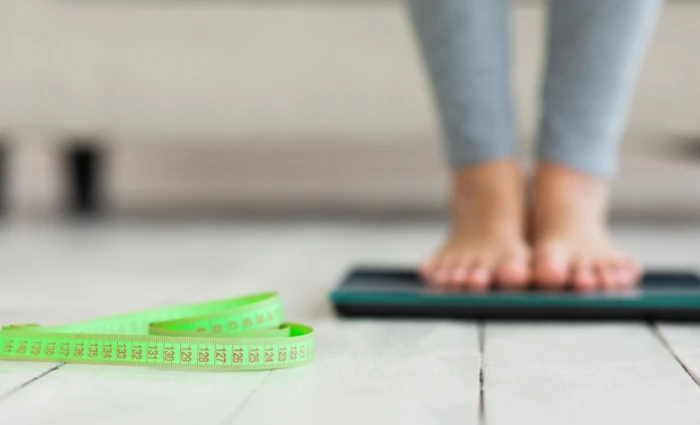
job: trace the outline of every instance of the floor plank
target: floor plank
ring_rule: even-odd
[[[54,365],[31,363],[13,363],[0,361],[0,403],[4,399],[21,390],[23,386],[40,377],[45,373],[51,371]]]
[[[13,239],[13,263],[8,259],[4,273],[14,278],[10,297],[0,302],[0,318],[5,322],[38,321],[42,323],[58,323],[100,315],[179,302],[193,302],[254,292],[275,290],[280,292],[288,318],[296,321],[311,318],[325,305],[326,288],[339,277],[348,259],[362,252],[362,242],[373,230],[372,226],[326,226],[322,224],[301,222],[295,224],[255,223],[241,226],[198,224],[170,227],[113,226],[77,229],[73,231],[19,232],[3,240]],[[20,375],[17,363],[3,363],[12,374],[6,399],[0,402],[0,423],[21,421],[30,424],[43,424],[58,420],[78,424],[107,423],[111,424],[151,422],[219,424],[238,410],[237,406],[268,377],[268,372],[239,374],[199,374],[67,365],[16,392],[12,390],[54,365],[37,365]],[[27,258],[42,261],[42,269],[27,267]],[[41,242],[42,252],[32,251],[30,245]],[[42,404],[42,409],[30,409],[36,403]],[[24,267],[13,266],[18,260]]]
[[[659,331],[669,346],[669,348],[683,365],[691,376],[700,387],[700,326],[693,324],[658,324]]]
[[[42,233],[20,232],[3,240],[14,239],[13,249],[3,273],[11,278],[3,284],[12,289],[0,302],[0,319],[5,323],[33,321],[52,324],[180,302],[187,302],[275,289],[264,280],[272,269],[283,274],[311,252],[298,245],[297,235],[286,226],[223,226],[195,225],[163,229],[139,226],[82,228],[67,232],[48,229]],[[255,389],[269,373],[229,374],[205,374],[66,365],[17,391],[17,387],[35,378],[54,365],[2,362],[3,383],[5,398],[0,400],[0,423],[44,424],[56,421],[79,424],[100,423],[114,424],[131,423],[218,423]],[[28,258],[41,262],[41,267],[28,267]],[[40,250],[30,250],[39,241]],[[31,409],[39,403],[42,409]]]
[[[477,423],[479,411],[479,348],[475,324],[440,321],[377,321],[341,320],[333,315],[326,295],[352,264],[413,265],[438,245],[443,229],[439,224],[409,220],[339,221],[309,220],[282,221],[107,223],[83,226],[50,225],[27,227],[3,227],[0,237],[0,322],[52,324],[142,308],[272,290],[280,291],[288,318],[314,325],[317,333],[316,361],[305,367],[283,371],[237,374],[204,374],[68,365],[42,376],[53,364],[0,362],[0,423],[42,424],[69,422],[77,425],[146,422],[222,424],[274,423],[283,419],[289,424],[423,423],[428,424]],[[700,423],[700,390],[654,334],[645,326],[610,325],[506,324],[487,324],[485,346],[485,418],[488,424],[503,424]],[[628,228],[618,232],[623,244],[646,263],[683,266],[700,263],[691,250],[696,232]],[[679,358],[692,370],[700,370],[697,325],[663,325],[660,331]],[[683,255],[670,255],[681,246]]]
[[[237,374],[222,374],[157,371],[143,369],[71,365],[67,365],[7,398],[0,408],[0,422],[33,425],[58,423],[119,425],[125,423],[218,424],[267,376],[268,372]]]
[[[700,390],[646,325],[539,324],[487,324],[485,332],[484,372],[485,408],[487,423],[491,425],[513,424],[516,417],[519,424],[528,425],[566,424],[571,425],[626,424],[700,424]]]
[[[375,423],[388,423],[425,425],[438,424],[478,424],[479,400],[479,353],[476,327],[472,324],[349,321],[345,322],[330,320],[317,325],[317,345],[315,362],[307,367],[283,371],[273,371],[242,409],[225,424],[263,424],[279,422],[284,416],[284,424],[319,424],[349,425]]]
[[[280,412],[295,412],[284,419],[285,424],[354,424],[377,423],[428,424],[469,424],[479,422],[479,369],[480,355],[476,325],[472,323],[385,321],[343,320],[328,318],[315,323],[317,336],[316,362],[306,368],[273,372],[252,395],[247,404],[226,423],[237,424],[273,423],[280,420]],[[355,241],[356,247],[347,247],[339,258],[345,258],[346,265],[361,263],[408,266],[416,264],[435,244],[439,235],[437,226],[398,222],[372,226],[362,234],[355,229],[344,235],[342,241]],[[336,279],[326,281],[324,293],[335,283]]]

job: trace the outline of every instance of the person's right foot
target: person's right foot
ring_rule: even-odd
[[[522,181],[516,162],[511,160],[489,163],[463,169],[453,174],[451,218],[452,224],[449,236],[443,247],[423,264],[420,269],[421,277],[431,283],[439,286],[466,287],[482,290],[495,283],[506,287],[519,288],[527,284],[530,278],[529,252],[524,235],[524,217]]]

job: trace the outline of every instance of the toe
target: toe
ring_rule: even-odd
[[[560,248],[552,247],[540,251],[536,259],[535,265],[534,276],[537,284],[544,288],[560,288],[566,285],[569,279],[569,262],[566,250]]]
[[[527,255],[523,254],[524,255],[512,255],[507,257],[499,266],[496,273],[496,277],[500,285],[506,288],[514,289],[521,288],[527,285],[530,279],[530,275]]]
[[[480,290],[486,289],[490,285],[492,277],[492,272],[491,268],[483,264],[479,264],[474,267],[469,274],[467,280],[467,284],[471,289]]]
[[[634,281],[634,276],[631,270],[628,269],[620,265],[614,266],[614,273],[616,277],[616,288],[627,288],[633,285]]]
[[[617,288],[625,289],[630,288],[637,284],[640,278],[640,273],[638,269],[631,267],[629,267],[624,264],[619,263],[614,266],[614,273],[616,277],[615,282]]]
[[[589,291],[597,288],[598,284],[596,277],[596,273],[589,263],[584,261],[580,261],[574,268],[572,281],[575,288],[579,290],[585,291]]]
[[[439,261],[439,256],[435,256],[430,258],[424,261],[420,265],[418,269],[418,274],[423,280],[428,281],[432,281],[438,265]]]
[[[445,286],[450,284],[452,273],[452,269],[445,267],[439,267],[434,272],[431,277],[431,281],[435,284],[441,286]]]
[[[622,257],[618,262],[618,270],[622,277],[624,287],[629,287],[637,284],[641,278],[642,274],[642,269],[640,265],[634,260],[626,257]]]
[[[627,288],[632,285],[632,276],[629,271],[619,264],[614,264],[609,267],[614,277],[614,287],[618,289],[622,289]]]
[[[600,285],[604,288],[610,290],[614,289],[618,287],[619,277],[615,266],[608,263],[601,263],[596,266],[597,274]]]
[[[452,269],[451,276],[449,283],[454,286],[464,286],[467,282],[469,275],[470,270],[468,266],[464,264],[461,264]]]
[[[453,255],[448,251],[444,250],[439,252],[433,257],[424,263],[421,267],[421,274],[427,282],[434,285],[443,286],[448,285],[450,282],[456,262]]]
[[[442,286],[450,285],[454,271],[456,263],[452,257],[447,254],[443,254],[438,259],[430,276],[430,280],[433,284],[437,285]]]

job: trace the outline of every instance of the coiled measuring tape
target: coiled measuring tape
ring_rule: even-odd
[[[4,326],[0,332],[0,360],[14,360],[107,365],[140,366],[162,368],[217,371],[267,370],[292,367],[312,361],[314,354],[313,330],[309,326],[285,322],[282,304],[276,293],[263,293],[247,296],[196,304],[180,305],[97,319],[60,326],[16,325]]]

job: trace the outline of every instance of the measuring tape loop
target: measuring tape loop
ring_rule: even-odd
[[[45,327],[33,324],[4,325],[0,331],[0,360],[13,360],[152,367],[178,369],[221,371],[269,370],[296,366],[312,361],[314,354],[313,329],[307,325],[286,322],[282,304],[276,293],[263,293],[202,303],[179,305],[57,326]]]

